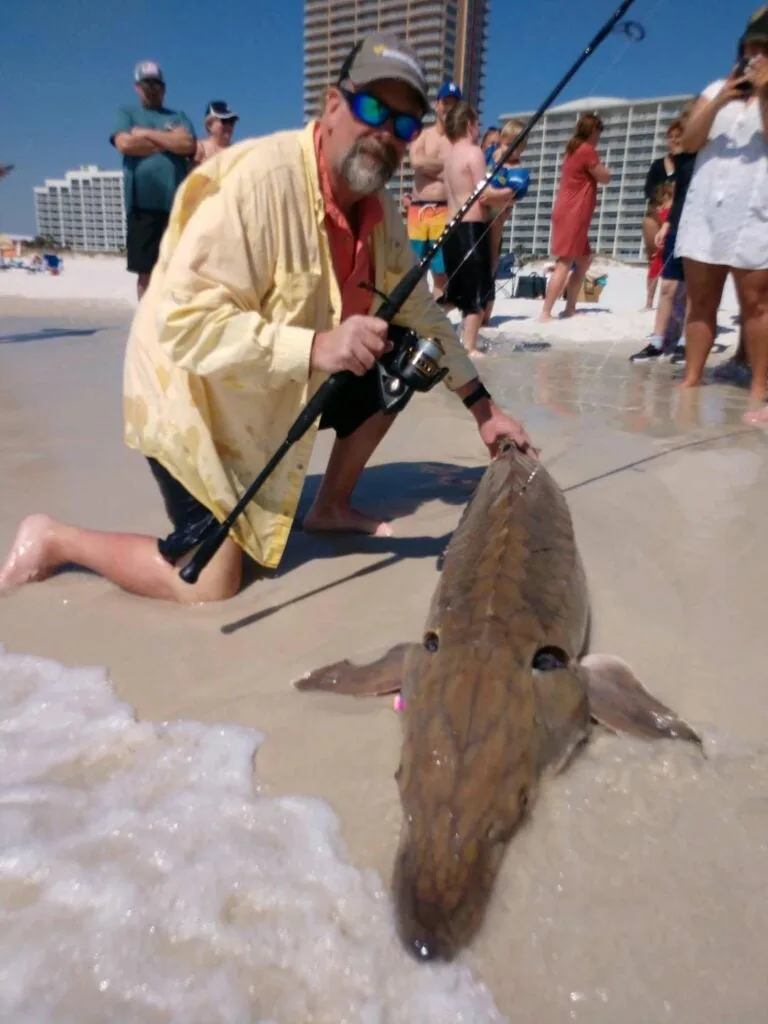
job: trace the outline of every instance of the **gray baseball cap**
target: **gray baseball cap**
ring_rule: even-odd
[[[134,71],[134,81],[138,83],[149,80],[153,80],[165,84],[165,82],[161,67],[157,62],[149,60],[137,62]]]
[[[341,69],[338,80],[339,84],[346,80],[350,80],[357,86],[364,86],[376,81],[387,79],[402,81],[409,85],[420,97],[425,114],[429,109],[428,86],[426,72],[414,49],[396,36],[383,33],[372,33],[360,40],[347,57]]]

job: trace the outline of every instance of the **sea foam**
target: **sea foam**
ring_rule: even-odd
[[[358,870],[346,860],[337,819],[325,801],[300,797],[271,797],[259,792],[254,757],[265,737],[255,730],[182,721],[162,723],[137,722],[130,707],[118,701],[103,669],[69,668],[53,661],[7,653],[0,646],[0,1020],[23,1024],[113,1024],[299,1024],[392,1024],[396,1022],[486,1024],[502,1020],[487,990],[463,964],[424,966],[411,961],[396,939],[389,895],[378,874]]]

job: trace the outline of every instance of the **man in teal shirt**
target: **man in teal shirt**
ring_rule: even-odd
[[[120,108],[111,142],[123,154],[127,239],[127,269],[138,275],[137,289],[139,300],[143,294],[158,256],[161,239],[166,228],[176,189],[188,172],[197,145],[193,125],[185,113],[165,108],[164,103],[166,86],[161,68],[155,61],[142,61],[137,64],[134,73],[135,88],[140,100],[140,106]]]

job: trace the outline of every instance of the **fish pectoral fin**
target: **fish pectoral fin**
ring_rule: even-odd
[[[647,691],[636,677],[629,666],[620,658],[604,654],[590,654],[581,659],[579,667],[587,686],[591,715],[598,722],[613,732],[622,732],[648,740],[663,738],[680,739],[702,745],[702,739],[691,726]]]
[[[580,673],[569,667],[543,671],[534,671],[534,692],[536,727],[536,760],[539,774],[546,772],[556,774],[565,768],[583,742],[587,740],[591,726],[589,708],[584,681]]]
[[[379,659],[366,665],[356,665],[348,660],[339,661],[309,673],[294,682],[292,686],[301,691],[321,691],[358,696],[381,696],[399,692],[403,675],[403,665],[406,653],[413,644],[400,644],[391,649]]]

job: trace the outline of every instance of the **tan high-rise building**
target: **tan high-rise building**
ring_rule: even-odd
[[[335,82],[344,59],[357,41],[371,31],[384,31],[396,34],[412,45],[426,67],[430,90],[430,99],[434,102],[439,86],[447,79],[455,80],[462,89],[465,98],[481,113],[483,96],[489,0],[304,0],[304,120],[309,120],[319,113],[324,89]],[[392,183],[392,191],[398,196],[412,186],[412,172],[406,160],[401,174]]]

